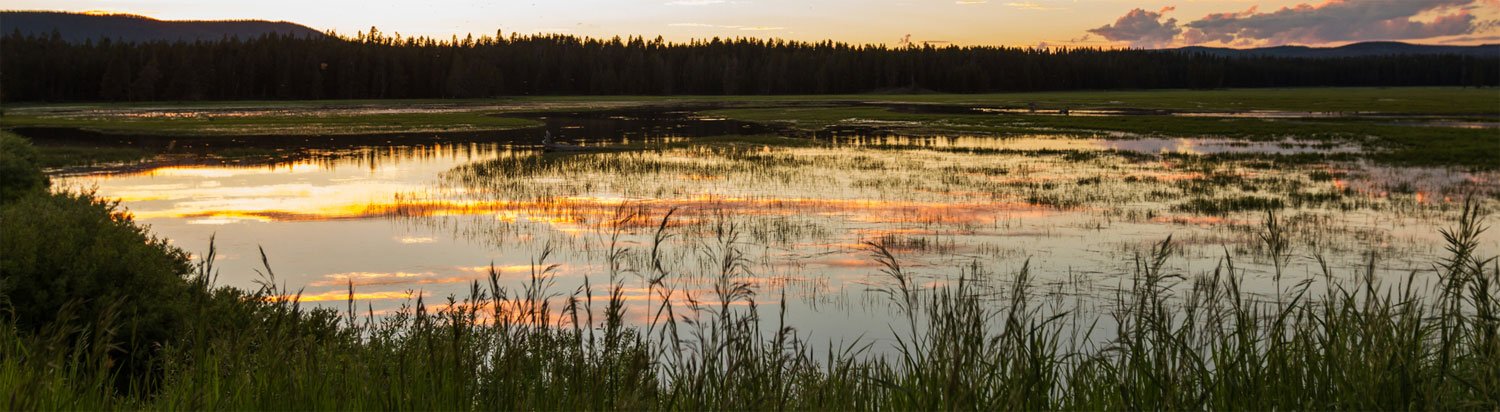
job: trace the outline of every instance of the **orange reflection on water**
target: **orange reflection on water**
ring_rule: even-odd
[[[284,301],[317,302],[346,301],[352,299],[358,301],[404,299],[412,299],[418,296],[427,296],[426,292],[396,291],[370,292],[356,292],[352,294],[347,290],[343,291],[336,290],[322,293],[295,295],[281,295],[268,297],[267,301]]]
[[[992,224],[1004,214],[1013,218],[1017,215],[1044,216],[1054,212],[1047,207],[1020,202],[977,202],[955,203],[852,199],[772,198],[738,198],[703,195],[677,199],[644,199],[629,201],[616,197],[569,197],[534,201],[417,199],[413,197],[395,196],[386,201],[341,201],[337,199],[308,198],[303,201],[281,201],[265,199],[230,202],[184,203],[170,209],[137,211],[137,217],[146,219],[167,217],[197,219],[204,223],[224,223],[242,220],[267,221],[306,221],[393,217],[407,217],[493,214],[497,220],[513,223],[540,223],[565,232],[578,232],[597,227],[615,217],[625,205],[644,214],[659,215],[670,209],[677,209],[675,221],[691,221],[717,213],[732,213],[740,215],[795,215],[810,214],[842,217],[851,221],[869,223],[958,224]],[[647,228],[659,223],[648,219],[636,219],[625,223],[635,228]]]
[[[219,178],[239,176],[250,174],[264,174],[268,173],[285,174],[289,173],[296,174],[317,172],[323,170],[322,164],[307,162],[297,162],[283,165],[269,165],[254,167],[193,166],[165,166],[150,169],[140,174],[145,176],[166,177]]]
[[[415,273],[411,272],[347,272],[324,275],[322,280],[310,282],[308,286],[322,287],[354,286],[377,286],[468,283],[482,279],[487,276],[492,269],[503,276],[514,273],[527,273],[534,268],[530,265],[509,265],[505,266],[458,266],[449,268],[444,274],[431,271]],[[570,265],[562,264],[556,266],[555,271],[566,271]]]
[[[466,188],[434,187],[431,178],[474,156],[470,151],[442,148],[423,149],[422,156],[366,167],[359,161],[305,160],[272,165],[236,166],[162,166],[138,172],[86,177],[82,181],[110,180],[100,195],[128,202],[134,217],[144,220],[169,218],[188,219],[191,224],[211,225],[247,222],[319,221],[392,217],[414,217],[464,215],[492,215],[501,222],[542,224],[564,233],[579,233],[606,225],[627,204],[640,216],[658,216],[675,207],[674,224],[689,224],[716,213],[744,216],[782,216],[803,215],[874,224],[994,224],[997,213],[1048,213],[1049,208],[1020,202],[990,202],[978,193],[948,194],[965,200],[957,202],[929,202],[902,200],[821,198],[801,196],[771,197],[741,197],[701,194],[665,199],[629,199],[609,194],[543,199],[474,199]],[[647,218],[623,222],[632,228],[650,228],[659,222]],[[722,176],[684,176],[689,180],[715,180]],[[422,239],[413,239],[405,244],[424,243]]]
[[[245,221],[290,221],[331,220],[370,217],[389,213],[398,193],[419,192],[431,188],[434,178],[455,164],[495,155],[494,147],[449,146],[392,148],[385,150],[356,150],[316,156],[294,161],[243,165],[163,165],[148,167],[133,166],[92,174],[57,178],[59,188],[98,188],[98,196],[125,201],[139,219],[177,218],[196,219],[191,223],[218,224]]]

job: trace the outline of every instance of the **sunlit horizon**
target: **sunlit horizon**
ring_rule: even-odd
[[[290,22],[351,37],[375,27],[387,35],[438,38],[524,34],[559,34],[598,38],[626,37],[661,38],[675,43],[714,38],[752,38],[894,46],[910,44],[1033,47],[1168,48],[1194,45],[1243,48],[1285,45],[1329,47],[1368,41],[1396,41],[1419,44],[1471,45],[1500,43],[1500,0],[1307,1],[1303,0],[1065,0],[831,1],[808,3],[773,0],[701,0],[521,2],[479,3],[452,0],[432,3],[356,2],[225,1],[219,2],[70,0],[56,1],[19,0],[8,5],[13,10],[136,15],[162,20],[261,20]]]

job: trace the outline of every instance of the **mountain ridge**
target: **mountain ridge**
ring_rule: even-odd
[[[1287,45],[1245,49],[1239,49],[1219,47],[1191,46],[1165,50],[1206,54],[1227,57],[1268,57],[1311,58],[1333,58],[1393,55],[1439,55],[1443,54],[1481,57],[1500,58],[1500,44],[1490,44],[1471,46],[1437,45],[1416,44],[1393,41],[1373,41],[1356,43],[1334,47],[1317,47],[1294,45]]]
[[[167,41],[213,41],[233,37],[244,39],[257,37],[269,34],[286,34],[304,37],[322,37],[327,35],[322,32],[300,24],[284,21],[248,20],[161,20],[145,16],[129,14],[93,14],[46,11],[0,11],[0,28],[7,34],[18,32],[31,35],[45,35],[56,31],[64,41],[76,43],[107,38],[113,41],[134,42]]]

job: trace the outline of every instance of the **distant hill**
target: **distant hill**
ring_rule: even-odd
[[[9,34],[19,31],[26,34],[49,34],[55,30],[67,41],[80,43],[86,40],[106,38],[125,42],[218,40],[228,37],[248,39],[271,33],[289,34],[320,38],[324,33],[305,26],[289,22],[254,20],[228,21],[165,21],[142,16],[122,14],[101,15],[58,12],[24,11],[0,11],[0,31]]]
[[[1363,42],[1337,47],[1324,48],[1301,46],[1283,46],[1243,49],[1192,46],[1172,49],[1187,52],[1197,52],[1230,57],[1264,57],[1327,58],[1399,55],[1437,55],[1442,54],[1481,57],[1500,58],[1500,45],[1459,46],[1437,45],[1422,45],[1397,42]]]

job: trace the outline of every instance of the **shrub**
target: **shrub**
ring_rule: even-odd
[[[8,203],[28,193],[40,192],[49,186],[48,179],[37,166],[37,151],[24,139],[13,134],[0,131],[0,203]]]
[[[186,254],[163,240],[151,236],[111,202],[100,200],[87,193],[36,193],[23,196],[0,207],[0,296],[20,333],[35,334],[44,329],[68,329],[78,336],[75,342],[100,342],[108,347],[121,383],[148,374],[153,352],[178,334],[190,289],[184,277],[192,270]]]

